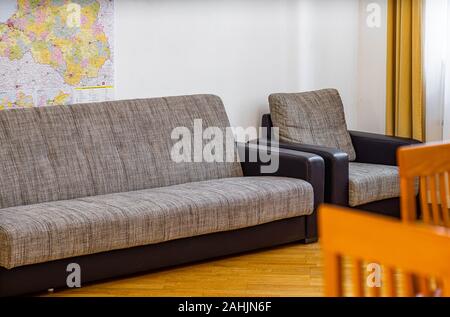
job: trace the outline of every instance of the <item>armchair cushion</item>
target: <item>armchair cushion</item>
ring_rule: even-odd
[[[346,124],[343,104],[340,96],[337,90],[333,89],[326,89],[317,91],[291,94],[274,94],[269,97],[269,101],[272,119],[274,127],[278,127],[281,141],[313,145],[325,146],[338,149],[348,154],[350,161],[354,161],[356,157],[355,151]]]
[[[359,206],[373,202],[398,197],[400,196],[400,188],[398,167],[392,166],[371,164],[359,163],[355,163],[351,162],[349,165],[349,206],[354,207]]]

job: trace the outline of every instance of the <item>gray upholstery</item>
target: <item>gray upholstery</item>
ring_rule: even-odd
[[[114,194],[0,209],[0,266],[8,268],[112,250],[150,244],[187,237],[253,226],[282,219],[311,214],[313,210],[313,190],[310,184],[302,180],[287,178],[267,177],[214,179],[213,180],[138,191]]]
[[[381,200],[399,197],[400,195],[400,188],[398,167],[394,166],[381,165],[358,163],[349,163],[349,205],[352,207],[360,206],[369,203]]]
[[[269,97],[271,116],[274,127],[278,127],[281,141],[313,145],[317,145],[340,149],[349,155],[349,160],[353,162],[356,158],[355,151],[346,124],[343,104],[340,96],[337,90],[331,89],[326,89],[317,91],[287,94],[274,94]]]
[[[189,96],[109,102],[94,104],[11,110],[0,111],[0,208],[114,193],[131,191],[220,178],[242,176],[242,171],[239,163],[175,163],[170,156],[172,146],[175,142],[170,138],[173,127],[184,126],[192,129],[194,119],[203,119],[203,129],[210,126],[224,128],[230,125],[220,98],[209,95]]]

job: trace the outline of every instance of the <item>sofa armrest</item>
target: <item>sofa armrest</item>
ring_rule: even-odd
[[[348,206],[348,194],[349,172],[349,165],[348,154],[337,149],[320,146],[284,142],[280,142],[278,146],[281,148],[310,153],[321,156],[325,163],[325,183],[324,200],[325,202],[343,206]],[[268,140],[258,140],[262,144],[267,144]]]
[[[315,208],[323,202],[324,182],[324,162],[321,157],[310,153],[305,153],[297,151],[275,147],[271,147],[266,144],[246,143],[237,143],[240,158],[244,176],[275,176],[302,179],[308,182],[313,186],[315,199]],[[261,167],[271,164],[260,158],[262,153],[276,153],[278,157],[278,168],[270,172],[264,172]],[[256,161],[249,160],[253,157],[256,158]]]
[[[306,234],[305,243],[311,243],[317,241],[318,236],[317,225],[317,207],[324,202],[324,160],[319,156],[313,154],[266,145],[254,143],[237,143],[237,146],[244,174],[244,176],[274,176],[295,178],[304,180],[308,182],[312,185],[314,192],[314,213],[306,218]],[[266,159],[261,160],[261,152],[265,156],[269,153],[276,153],[278,160],[278,168],[272,172],[268,173],[263,172],[261,168],[271,163],[265,163]],[[248,158],[258,158],[254,161]]]
[[[351,136],[352,142],[356,152],[356,161],[362,163],[379,164],[384,165],[397,166],[397,151],[400,147],[409,145],[420,144],[421,142],[416,140],[404,138],[387,136],[383,135],[363,132],[349,131]]]

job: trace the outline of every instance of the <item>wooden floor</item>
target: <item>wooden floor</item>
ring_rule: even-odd
[[[277,296],[323,296],[322,259],[319,244],[306,245],[296,244],[258,252],[164,270],[147,274],[89,285],[76,289],[43,294],[45,296],[199,296],[250,296],[254,297]]]

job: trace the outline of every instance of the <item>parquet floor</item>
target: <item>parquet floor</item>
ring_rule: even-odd
[[[43,294],[45,296],[201,296],[265,297],[270,296],[323,296],[322,258],[319,244],[306,245],[295,244],[266,250],[189,265],[161,270],[156,272],[87,285],[79,289],[75,289]]]

